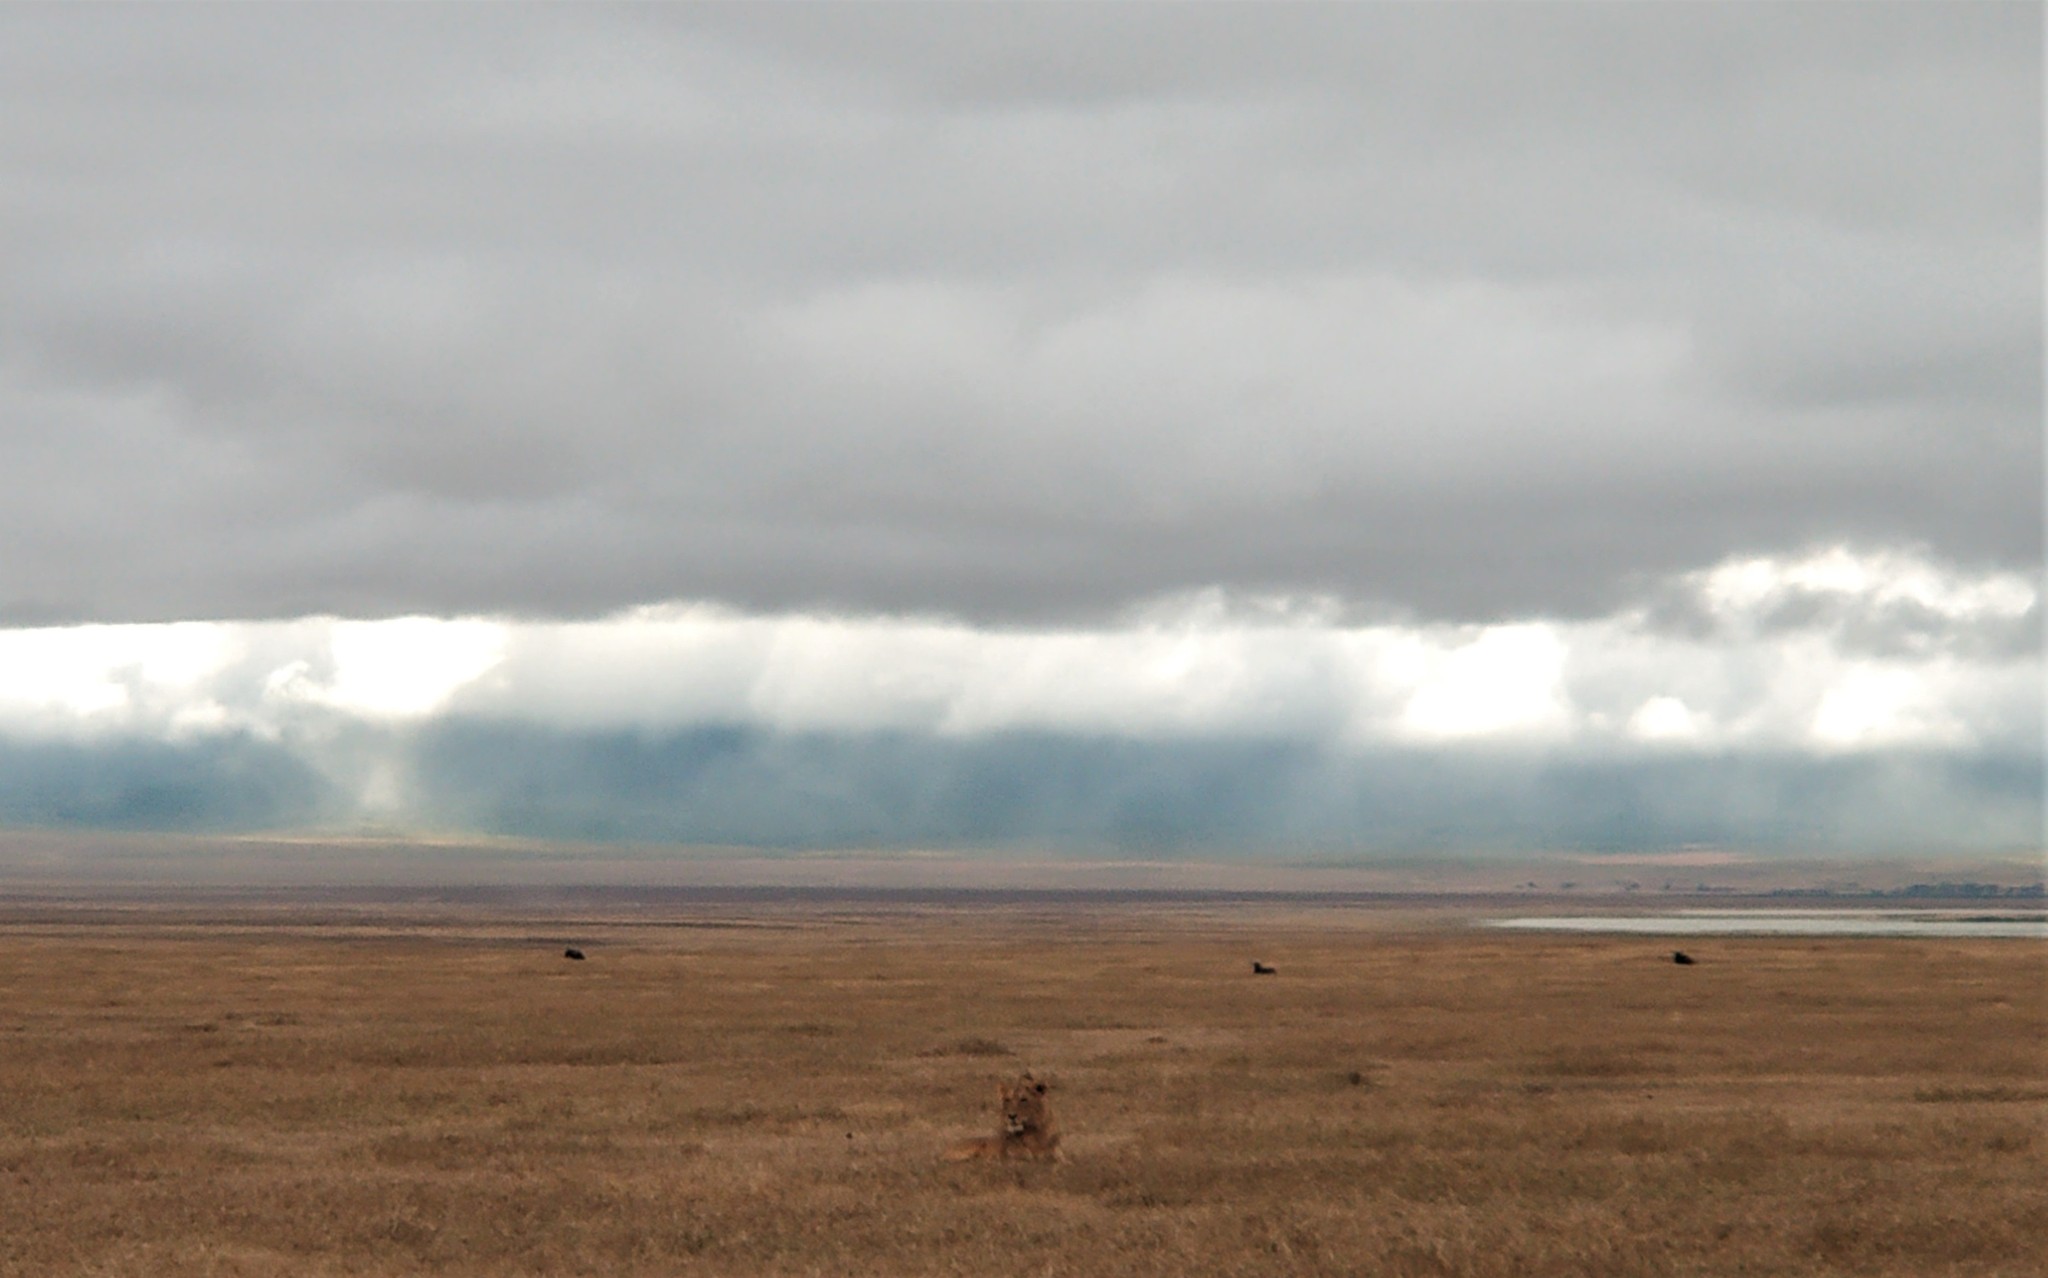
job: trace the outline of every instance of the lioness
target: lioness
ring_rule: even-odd
[[[1015,1082],[999,1087],[1003,1124],[997,1134],[963,1141],[950,1148],[945,1156],[951,1161],[1012,1160],[1060,1161],[1064,1157],[1059,1149],[1060,1131],[1047,1100],[1047,1084],[1026,1072]]]

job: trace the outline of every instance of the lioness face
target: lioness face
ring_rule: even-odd
[[[1012,1135],[1020,1135],[1030,1130],[1042,1127],[1046,1106],[1045,1099],[1046,1083],[1032,1079],[1027,1075],[1014,1084],[1006,1085],[1002,1090],[1002,1108],[1005,1131]]]

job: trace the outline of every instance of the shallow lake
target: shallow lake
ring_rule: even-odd
[[[1736,935],[2035,938],[2048,939],[2048,915],[2029,911],[1990,910],[1741,910],[1683,909],[1657,914],[1532,916],[1483,920],[1486,926],[1516,930],[1663,935]]]

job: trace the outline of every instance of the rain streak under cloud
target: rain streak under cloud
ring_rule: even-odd
[[[421,827],[774,843],[1051,842],[1201,846],[1724,843],[2037,847],[2040,840],[2042,437],[2041,13],[2038,5],[1386,6],[649,7],[5,10],[0,20],[0,415],[0,824]]]

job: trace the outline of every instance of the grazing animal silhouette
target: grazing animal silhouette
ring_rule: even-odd
[[[1276,969],[1262,962],[1254,960],[1252,964],[1252,970],[1254,974],[1276,974]]]
[[[1060,1130],[1047,1101],[1048,1084],[1025,1071],[1015,1083],[1004,1084],[999,1089],[1004,1123],[997,1133],[960,1142],[946,1152],[948,1161],[1010,1160],[1063,1161],[1064,1156],[1059,1149]]]
[[[564,950],[564,957],[570,960],[581,961],[585,959],[585,956],[581,950],[572,947]]]
[[[1678,965],[1693,965],[1697,961],[1683,951],[1675,951],[1673,954],[1673,962]]]

